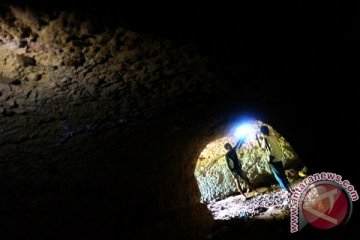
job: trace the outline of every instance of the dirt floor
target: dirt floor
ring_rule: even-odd
[[[265,239],[269,238],[302,240],[303,239],[313,239],[318,237],[321,239],[351,239],[358,231],[358,227],[356,219],[356,214],[353,213],[354,217],[350,223],[343,226],[325,231],[317,229],[307,226],[299,232],[295,233],[290,233],[290,197],[276,185],[271,188],[258,188],[259,195],[254,195],[254,192],[246,193],[247,199],[246,201],[242,195],[229,196],[228,198],[212,202],[208,204],[208,208],[211,212],[215,220],[215,225],[212,233],[206,237],[209,239],[256,239]],[[294,189],[300,182],[291,184]]]
[[[285,191],[280,190],[270,191],[268,189],[264,188],[259,190],[261,193],[256,196],[255,197],[254,192],[246,193],[247,200],[241,195],[231,196],[223,200],[211,203],[207,206],[213,215],[215,220],[246,219],[253,219],[251,218],[269,220],[279,219],[283,219],[287,216],[289,216],[289,206],[290,198]]]
[[[210,239],[239,239],[244,236],[248,239],[262,239],[270,236],[285,237],[290,237],[289,226],[290,195],[289,197],[286,192],[278,188],[274,189],[268,188],[260,188],[256,190],[261,193],[255,196],[254,192],[246,193],[247,200],[241,195],[235,195],[219,201],[215,201],[208,204],[208,208],[214,217],[215,221],[215,227],[213,233],[207,237]]]

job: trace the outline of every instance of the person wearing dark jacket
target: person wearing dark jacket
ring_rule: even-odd
[[[242,194],[247,200],[247,198],[241,189],[240,184],[240,179],[242,179],[249,187],[249,188],[257,194],[257,192],[250,182],[244,171],[242,170],[240,161],[239,161],[236,150],[240,148],[244,141],[242,139],[237,142],[237,143],[234,148],[230,143],[225,143],[224,147],[227,151],[225,157],[228,167],[230,170],[234,178],[237,189],[241,195]]]

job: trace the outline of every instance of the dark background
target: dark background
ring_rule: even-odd
[[[354,162],[358,159],[357,152],[359,125],[356,118],[358,88],[356,87],[359,70],[359,14],[357,1],[320,1],[316,2],[294,1],[290,3],[189,3],[182,1],[173,1],[166,3],[117,2],[117,6],[109,1],[78,3],[60,1],[46,6],[52,8],[70,8],[80,12],[90,13],[98,19],[98,23],[111,27],[121,23],[137,31],[161,35],[176,41],[192,43],[211,60],[213,68],[224,83],[232,85],[235,92],[249,91],[258,101],[249,101],[248,106],[259,110],[254,115],[273,121],[276,129],[280,129],[300,153],[312,171],[333,171],[351,177],[357,173]],[[244,85],[251,86],[243,90]],[[38,1],[37,6],[43,6]]]

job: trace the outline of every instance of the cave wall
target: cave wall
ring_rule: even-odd
[[[357,26],[352,19],[357,8],[345,3],[339,10],[324,3],[289,2],[290,11],[284,11],[273,3],[252,9],[244,3],[243,7],[216,4],[210,11],[186,5],[168,8],[165,14],[158,6],[139,8],[116,8],[107,1],[102,2],[90,1],[86,3],[66,1],[16,1],[33,8],[0,6],[0,191],[0,230],[3,237],[24,239],[41,235],[51,239],[77,238],[96,239],[124,236],[127,232],[134,238],[205,238],[211,229],[212,219],[205,207],[199,203],[200,193],[193,174],[197,158],[206,144],[222,136],[238,114],[252,112],[278,130],[296,149],[311,171],[334,171],[347,177],[353,182],[357,173],[351,163],[358,158],[355,150],[359,142],[352,140],[359,128],[359,124],[353,124],[358,94],[354,76],[358,75],[357,44]],[[121,20],[124,13],[128,19],[143,27],[144,31],[124,25]],[[67,5],[63,11],[61,4],[67,2],[79,8],[74,12]],[[174,40],[183,35],[191,44]],[[334,143],[334,133],[343,137]],[[224,17],[217,17],[219,12],[226,13]],[[325,84],[314,84],[324,80]]]
[[[189,45],[177,44],[158,36],[138,33],[121,27],[111,28],[98,28],[89,20],[68,11],[38,12],[23,8],[1,6],[0,26],[0,119],[1,189],[4,195],[1,201],[3,233],[19,237],[43,235],[53,238],[65,237],[69,234],[81,238],[86,237],[119,236],[129,231],[134,236],[153,238],[164,236],[175,238],[203,236],[211,228],[211,217],[205,206],[199,203],[200,196],[193,173],[196,158],[200,150],[199,143],[203,143],[204,134],[192,138],[196,125],[201,133],[205,128],[214,136],[214,131],[205,123],[198,123],[213,114],[196,113],[214,88],[210,85],[218,80],[208,71],[207,61]],[[144,231],[130,231],[136,225]]]

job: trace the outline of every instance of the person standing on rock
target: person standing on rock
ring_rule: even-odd
[[[257,192],[250,182],[244,171],[242,170],[240,161],[239,161],[236,150],[240,148],[244,141],[242,139],[237,142],[237,143],[234,148],[230,143],[225,143],[224,147],[227,151],[225,158],[228,166],[234,178],[237,189],[241,195],[242,194],[247,200],[247,198],[241,189],[240,184],[240,179],[242,179],[249,187],[249,188],[257,194]]]
[[[265,124],[260,127],[260,131],[263,135],[264,139],[265,150],[266,149],[269,155],[269,164],[272,172],[279,184],[282,189],[287,191],[290,195],[291,194],[291,190],[289,182],[285,173],[285,171],[283,165],[284,156],[280,146],[277,138],[274,134],[270,134],[270,130],[269,129]]]

